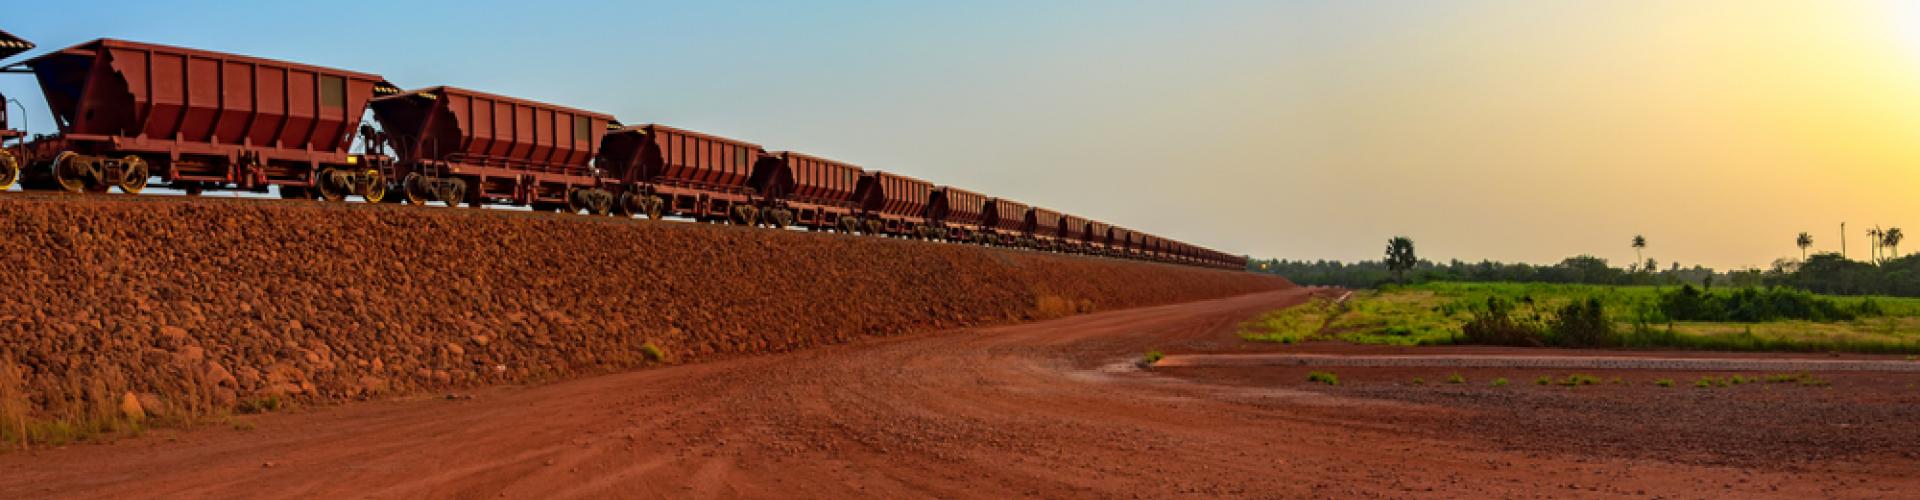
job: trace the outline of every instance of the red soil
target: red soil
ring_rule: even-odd
[[[1153,263],[841,235],[552,214],[251,200],[0,194],[0,357],[0,439],[16,429],[21,407],[33,421],[112,419],[126,411],[164,420],[190,419],[272,401],[309,403],[378,398],[480,386],[557,380],[642,366],[803,349],[871,337],[1013,322],[1075,313],[1222,297],[1290,286],[1273,276]]]
[[[866,340],[798,352],[609,375],[542,386],[485,389],[470,398],[380,402],[248,418],[254,428],[163,431],[115,444],[0,454],[0,496],[196,496],[551,498],[579,496],[936,497],[1329,496],[1569,497],[1578,496],[1755,497],[1900,496],[1920,486],[1911,447],[1916,392],[1878,374],[1833,376],[1828,387],[1656,388],[1646,384],[1569,388],[1536,386],[1519,373],[1462,371],[1475,385],[1434,387],[1447,372],[1341,369],[1341,386],[1307,385],[1303,373],[1268,367],[1198,368],[1140,371],[1130,365],[1144,350],[1231,345],[1236,324],[1272,308],[1303,302],[1307,291],[1292,289],[1207,301],[1097,313],[1038,323]],[[1857,427],[1813,426],[1785,434],[1767,421],[1794,411]],[[1513,387],[1485,387],[1492,375],[1513,378]],[[1875,447],[1852,438],[1854,433],[1891,444]],[[1418,373],[1431,385],[1412,386],[1403,381]],[[1883,418],[1888,424],[1863,430],[1856,425]]]

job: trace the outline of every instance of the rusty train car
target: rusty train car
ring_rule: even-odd
[[[445,85],[405,91],[376,74],[211,51],[113,39],[99,39],[34,57],[6,68],[34,74],[59,132],[30,138],[12,126],[0,106],[0,186],[76,193],[141,192],[153,182],[194,195],[209,190],[239,190],[337,202],[352,196],[371,203],[443,204],[449,207],[499,205],[606,216],[685,217],[700,221],[990,245],[1243,270],[1248,259],[1053,210],[796,151],[771,152],[751,142],[658,124],[624,125],[610,114]],[[0,61],[34,49],[32,43],[0,30]]]

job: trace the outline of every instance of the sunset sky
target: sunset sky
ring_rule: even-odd
[[[193,2],[27,2],[9,7],[0,27],[51,48],[107,36],[289,59],[377,73],[406,88],[451,84],[614,113],[625,122],[662,122],[811,153],[1013,198],[1231,252],[1296,259],[1373,259],[1396,233],[1414,238],[1423,257],[1549,262],[1581,252],[1630,261],[1632,235],[1647,235],[1649,258],[1722,268],[1764,266],[1776,258],[1799,255],[1793,235],[1813,231],[1817,250],[1839,249],[1838,223],[1848,222],[1851,255],[1866,256],[1865,229],[1875,224],[1920,230],[1920,2],[1773,1],[1266,1],[1236,2],[1007,1],[932,3],[920,2],[429,2],[406,6],[393,2]],[[0,74],[0,91],[29,105],[33,131],[47,132],[49,121],[30,77]]]

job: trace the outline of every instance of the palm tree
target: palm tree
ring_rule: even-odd
[[[1883,245],[1889,249],[1886,256],[1887,261],[1899,258],[1898,245],[1904,237],[1902,230],[1898,227],[1889,228],[1882,233]]]
[[[1871,251],[1870,261],[1876,263],[1880,262],[1880,256],[1879,252],[1883,239],[1884,232],[1877,228],[1867,229],[1867,234],[1869,237],[1869,241],[1872,246]]]
[[[1797,246],[1802,250],[1803,256],[1803,262],[1806,258],[1807,251],[1813,243],[1813,239],[1809,232],[1800,232],[1796,240]]]
[[[1642,235],[1633,236],[1632,245],[1636,252],[1636,260],[1644,260],[1642,253],[1642,251],[1647,245],[1647,239]]]

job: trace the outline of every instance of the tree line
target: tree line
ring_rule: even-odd
[[[1832,252],[1808,255],[1799,260],[1783,259],[1775,261],[1770,268],[1727,271],[1723,272],[1698,265],[1687,267],[1675,262],[1663,268],[1658,261],[1649,258],[1617,268],[1604,258],[1587,255],[1572,256],[1553,264],[1510,263],[1487,260],[1471,262],[1454,259],[1443,263],[1417,258],[1413,241],[1402,236],[1390,239],[1383,259],[1354,262],[1319,260],[1255,259],[1250,264],[1250,270],[1281,275],[1302,285],[1372,288],[1388,284],[1440,281],[1465,282],[1501,282],[1618,285],[1690,285],[1710,289],[1714,287],[1786,287],[1826,294],[1920,296],[1920,254],[1901,256],[1897,250],[1903,236],[1898,228],[1868,231],[1873,248],[1871,261],[1857,261]],[[1631,244],[1638,260],[1648,241],[1637,234]],[[1812,236],[1801,232],[1794,243],[1804,251],[1812,245]]]
[[[1371,288],[1394,283],[1417,283],[1437,281],[1468,282],[1502,282],[1621,285],[1690,284],[1705,286],[1710,278],[1717,284],[1761,285],[1760,272],[1742,273],[1716,273],[1710,269],[1698,266],[1683,268],[1676,264],[1666,269],[1648,271],[1637,265],[1627,268],[1613,267],[1606,259],[1587,255],[1564,258],[1560,263],[1544,265],[1490,261],[1469,262],[1456,259],[1444,263],[1415,258],[1405,266],[1390,265],[1388,260],[1349,262],[1326,260],[1292,260],[1280,259],[1256,260],[1251,267],[1256,271],[1277,274],[1303,285],[1338,286],[1352,288]]]

